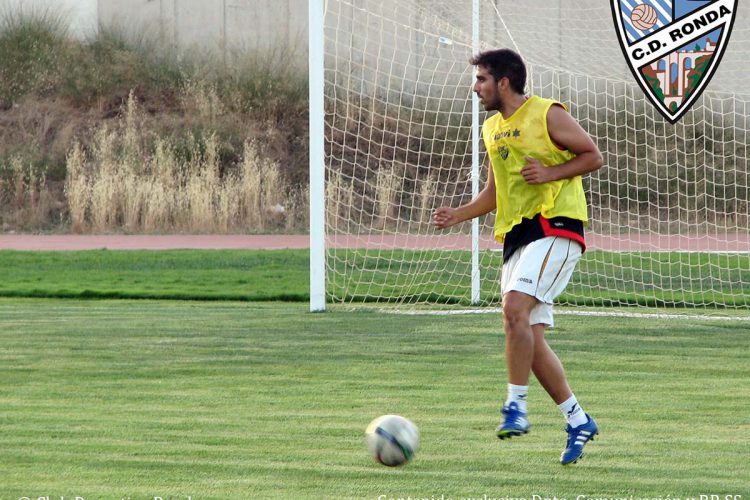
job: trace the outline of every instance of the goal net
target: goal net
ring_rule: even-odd
[[[523,2],[479,1],[479,49],[514,47],[529,65],[528,93],[561,100],[595,140],[604,156],[604,167],[583,179],[590,206],[588,249],[559,303],[571,305],[727,308],[750,310],[750,181],[748,172],[750,92],[745,84],[750,80],[750,16],[741,8],[724,58],[706,91],[675,126],[663,119],[640,89],[626,65],[616,35],[609,3],[598,0],[531,0]],[[501,245],[492,239],[493,213],[479,221],[478,268],[472,269],[472,233],[469,221],[440,232],[431,227],[431,211],[442,205],[458,206],[472,198],[472,88],[474,69],[468,62],[472,54],[472,1],[372,0],[327,0],[325,10],[325,225],[326,295],[328,303],[463,304],[497,305],[500,300],[499,277],[502,260]],[[486,179],[484,146],[479,150],[480,187]],[[472,279],[478,273],[479,295],[472,295]]]

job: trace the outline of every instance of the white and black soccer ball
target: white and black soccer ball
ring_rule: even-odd
[[[396,415],[384,415],[377,418],[370,423],[366,430],[367,445],[370,452],[379,463],[388,466],[402,466],[412,459],[419,446],[419,433],[417,427],[409,419]]]

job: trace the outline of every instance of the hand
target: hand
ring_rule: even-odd
[[[528,184],[542,184],[554,180],[552,169],[545,166],[538,160],[527,155],[525,159],[527,163],[521,170],[520,173]]]
[[[438,229],[445,229],[460,222],[460,221],[456,215],[456,209],[449,207],[438,207],[434,212],[432,216],[433,221],[433,225]]]

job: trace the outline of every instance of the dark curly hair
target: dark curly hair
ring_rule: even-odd
[[[525,64],[520,55],[512,50],[507,49],[500,49],[484,51],[472,57],[469,62],[475,66],[481,66],[487,69],[490,74],[498,81],[504,77],[508,77],[511,88],[519,94],[523,94],[525,89],[527,73]]]

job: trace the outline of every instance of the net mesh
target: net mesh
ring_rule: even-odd
[[[750,182],[748,174],[748,106],[750,95],[741,83],[749,80],[750,68],[744,63],[750,53],[750,29],[747,15],[740,9],[727,51],[707,90],[675,126],[664,120],[643,93],[627,67],[615,33],[609,4],[598,0],[578,0],[510,2],[480,2],[480,48],[512,47],[521,53],[530,68],[529,93],[562,100],[597,143],[604,157],[604,167],[583,179],[590,205],[590,225],[587,231],[588,249],[560,303],[565,304],[750,308]],[[329,0],[326,5],[325,29],[327,297],[332,302],[384,302],[396,304],[469,303],[471,295],[470,223],[466,223],[438,232],[429,224],[432,211],[440,205],[456,206],[471,200],[471,91],[474,69],[467,63],[472,54],[472,2]],[[501,248],[492,237],[493,213],[480,220],[481,304],[498,304]],[[481,184],[487,175],[483,166]]]

